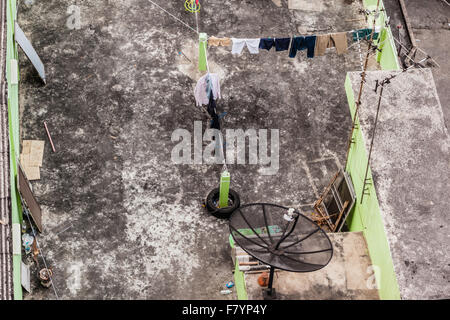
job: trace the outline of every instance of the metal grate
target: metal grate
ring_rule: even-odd
[[[342,170],[339,170],[335,175],[321,197],[315,202],[314,207],[315,213],[322,217],[321,218],[320,223],[326,223],[332,232],[340,232],[342,229],[348,216],[354,205],[356,200],[356,196],[350,176]]]

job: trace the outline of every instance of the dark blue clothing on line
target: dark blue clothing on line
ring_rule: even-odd
[[[370,40],[372,29],[367,28],[365,29],[358,30],[352,33],[353,37],[353,41],[357,41],[358,37],[361,40],[365,39],[366,40]],[[377,40],[379,33],[375,32],[374,31],[373,40]]]
[[[294,37],[293,36],[292,41],[291,49],[288,57],[295,58],[298,50],[303,50],[307,49],[307,56],[308,58],[312,58],[314,57],[314,53],[316,40],[316,36],[307,36],[305,37],[302,36],[298,37]]]
[[[276,37],[275,42],[276,51],[284,51],[289,49],[290,41],[291,43],[291,38],[277,38]]]
[[[275,43],[274,39],[268,38],[261,38],[260,41],[259,48],[261,49],[265,49],[269,51],[275,44]]]

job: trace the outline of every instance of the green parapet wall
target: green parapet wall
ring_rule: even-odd
[[[238,300],[248,300],[248,297],[246,289],[244,274],[243,272],[239,270],[239,264],[237,258],[235,264],[234,276],[235,288],[237,295]],[[234,248],[234,241],[231,234],[230,233],[229,240],[229,241],[231,248]]]
[[[12,224],[22,224],[22,211],[20,197],[16,184],[17,170],[17,162],[20,152],[20,130],[19,113],[18,84],[11,84],[11,59],[18,59],[18,53],[14,38],[14,26],[17,15],[17,4],[16,0],[7,0],[7,6],[6,10],[7,20],[7,38],[6,75],[8,86],[8,111],[10,150],[10,179]],[[13,259],[13,274],[14,296],[14,300],[22,300],[23,296],[21,282],[21,263],[22,259],[21,254],[14,254]]]
[[[350,231],[362,231],[366,239],[370,256],[373,264],[379,268],[379,272],[375,272],[380,298],[383,299],[400,299],[400,293],[391,256],[389,244],[387,239],[375,189],[373,184],[368,185],[368,195],[365,195],[363,204],[357,201],[347,220]],[[351,147],[346,169],[352,179],[357,197],[359,200],[362,193],[365,171],[367,163],[367,155],[365,145],[361,131],[359,129],[359,122],[356,118],[356,127],[353,134],[354,142]],[[381,11],[375,25],[382,27],[379,38],[375,41],[381,50],[377,55],[377,60],[380,65],[382,70],[400,70],[396,48],[391,30],[389,26],[385,26],[386,16],[386,11]],[[348,75],[345,84],[352,120],[355,112],[355,99],[353,90]],[[376,10],[377,0],[364,0],[363,3],[366,9],[371,10]],[[372,19],[368,18],[369,22],[368,27],[372,27]],[[368,178],[373,179],[369,167]],[[380,0],[380,7],[384,9],[384,4]]]
[[[362,204],[360,203],[366,166],[368,160],[364,140],[357,120],[353,136],[354,142],[351,147],[346,169],[352,179],[357,198],[355,205],[347,220],[350,231],[363,231],[367,243],[370,257],[374,266],[378,267],[379,272],[375,272],[380,298],[389,300],[400,299],[400,294],[392,260],[389,245],[385,231],[377,197],[375,188],[372,184],[368,185],[369,189],[368,194],[364,196],[364,200]],[[355,98],[349,77],[347,75],[345,86],[352,118],[355,112]],[[369,169],[368,178],[372,179],[370,168]]]
[[[376,44],[380,43],[379,48],[382,51],[377,53],[377,61],[380,65],[382,70],[401,70],[398,58],[395,43],[392,32],[390,27],[385,25],[386,23],[387,16],[383,2],[384,1],[380,1],[380,9],[382,9],[379,16],[376,21],[375,25],[381,27],[380,35],[376,41],[373,42]],[[364,7],[369,10],[375,10],[377,6],[377,0],[364,0],[363,3]],[[373,20],[373,15],[368,20],[368,28],[372,28]]]

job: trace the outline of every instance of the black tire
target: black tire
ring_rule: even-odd
[[[231,215],[236,209],[240,207],[240,197],[237,192],[230,188],[229,191],[229,201],[231,205],[225,208],[217,208],[217,204],[219,200],[220,192],[220,188],[214,188],[208,195],[206,199],[206,208],[210,214],[218,218],[223,219],[229,219]]]

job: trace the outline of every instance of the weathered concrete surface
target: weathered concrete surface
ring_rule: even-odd
[[[203,122],[203,128],[207,126],[207,118],[194,107],[193,87],[199,75],[187,59],[177,55],[180,49],[194,62],[197,34],[144,0],[116,1],[95,1],[49,0],[20,5],[19,22],[47,67],[48,85],[42,86],[28,61],[21,55],[21,76],[22,138],[47,139],[41,121],[47,121],[58,152],[52,153],[47,143],[40,180],[32,184],[43,209],[44,232],[41,241],[49,263],[54,267],[54,280],[60,296],[65,299],[211,299],[236,297],[219,295],[224,283],[232,279],[232,264],[229,252],[227,223],[208,216],[200,204],[208,192],[217,185],[221,165],[173,165],[170,158],[172,148],[171,135],[176,128],[184,128],[192,132],[195,119]],[[231,56],[230,48],[210,48],[208,58],[209,64],[222,75],[222,98],[218,104],[219,110],[229,112],[222,123],[225,128],[280,129],[280,170],[275,176],[263,176],[255,165],[228,165],[232,175],[232,188],[239,192],[243,203],[267,201],[295,207],[313,202],[344,159],[347,139],[351,124],[344,87],[345,72],[359,68],[359,56],[354,45],[347,55],[338,56],[332,51],[321,57],[307,59],[304,51],[291,60],[286,53],[264,52],[258,55]],[[348,30],[359,27],[358,2],[336,0],[333,11],[314,16],[307,12],[287,9],[287,1],[281,1],[281,8],[271,1],[210,0],[199,15],[199,29],[209,35],[242,37],[289,36],[295,30],[333,26],[334,31]],[[184,11],[181,1],[162,2],[163,7],[195,28],[195,16]],[[72,30],[66,28],[67,8],[73,4],[79,5],[81,14],[81,28]],[[34,287],[31,299],[55,298],[51,291]]]
[[[450,129],[450,65],[448,62],[450,58],[448,47],[450,43],[450,6],[441,0],[430,0],[425,2],[420,0],[405,0],[408,14],[417,43],[417,46],[430,55],[440,66],[432,68],[433,75],[443,111],[446,127]],[[385,6],[388,14],[391,18],[390,23],[394,36],[399,39],[408,48],[411,46],[404,24],[400,9],[398,5],[398,0],[384,0]],[[422,52],[418,52],[417,59],[419,61],[425,56]],[[403,25],[399,35],[396,26],[398,25]],[[396,43],[398,49],[398,43]]]
[[[327,266],[315,272],[309,273],[297,273],[282,271],[275,272],[273,288],[274,287],[277,293],[277,299],[286,300],[371,300],[379,299],[377,287],[374,274],[366,243],[362,232],[354,232],[350,233],[332,233],[328,234],[333,245],[333,257]],[[249,300],[258,300],[262,299],[262,289],[258,284],[257,280],[260,274],[245,274],[245,281]]]
[[[450,243],[450,219],[449,210],[446,200],[450,191],[450,139],[444,123],[443,115],[432,74],[431,69],[412,69],[399,75],[386,85],[380,110],[370,165],[384,225],[389,244],[402,299],[434,299],[450,297],[450,266],[448,256],[448,250]],[[376,80],[382,81],[386,76],[400,72],[373,71],[367,73],[360,112],[361,127],[368,153],[372,137],[377,104],[377,97],[374,91]],[[350,77],[355,94],[359,91],[359,73],[350,73]]]

